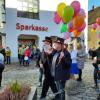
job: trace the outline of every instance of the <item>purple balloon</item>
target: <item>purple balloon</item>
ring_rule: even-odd
[[[70,33],[69,32],[65,32],[64,34],[63,32],[63,38],[65,39],[69,39],[70,37]]]
[[[73,1],[71,4],[72,8],[73,6],[74,12],[74,16],[76,16],[80,10],[80,5],[79,1]]]
[[[79,12],[79,14],[85,17],[86,17],[86,15],[85,10],[81,8]]]
[[[77,29],[78,31],[79,32],[83,31],[85,29],[86,25],[85,21],[81,27]]]
[[[71,20],[68,25],[69,28],[73,28],[73,21]]]
[[[54,22],[57,24],[59,24],[61,20],[61,19],[57,13],[56,11],[54,14]]]
[[[92,23],[92,28],[95,29],[97,28],[97,24],[95,22],[93,25]]]

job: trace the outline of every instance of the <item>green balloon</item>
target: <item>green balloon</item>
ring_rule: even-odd
[[[63,24],[60,31],[62,33],[67,31],[67,27],[66,24]]]
[[[62,17],[66,24],[67,23],[72,19],[72,18],[74,14],[74,10],[71,6],[67,6],[63,9],[62,13]]]

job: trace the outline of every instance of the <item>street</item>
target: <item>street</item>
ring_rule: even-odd
[[[91,65],[91,61],[87,60],[89,61],[86,61],[84,70],[83,71],[83,81],[81,82],[77,82],[73,80],[68,81],[66,86],[66,100],[97,100],[98,92],[97,90],[93,88],[94,83],[93,80],[93,66]],[[38,87],[39,83],[38,81],[39,73],[38,68],[35,67],[35,62],[32,61],[30,65],[30,67],[19,66],[16,62],[16,64],[6,65],[5,69],[3,73],[2,87],[7,85],[16,80],[20,83],[27,84],[31,86],[36,86],[37,88],[37,94],[39,99],[41,92],[41,87]],[[47,95],[47,100],[51,100],[49,99],[53,97],[53,94],[49,88],[49,91]],[[76,77],[77,79],[77,76]]]

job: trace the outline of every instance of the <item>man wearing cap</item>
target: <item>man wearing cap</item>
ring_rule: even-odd
[[[54,79],[54,78],[51,74],[51,69],[50,71],[51,67],[51,60],[50,56],[48,52],[51,48],[52,50],[51,46],[52,42],[50,37],[45,37],[45,40],[43,40],[44,45],[43,46],[43,50],[41,54],[40,61],[40,67],[43,67],[44,71],[44,79],[43,84],[42,91],[41,95],[40,100],[45,100],[45,98],[49,88],[50,87],[54,94],[55,93],[59,91],[57,89],[56,86]]]
[[[54,47],[52,48],[56,49],[52,52],[52,63],[51,70],[51,74],[54,78],[56,83],[59,95],[59,99],[57,100],[65,100],[65,91],[64,91],[66,79],[67,81],[70,76],[70,73],[71,59],[70,53],[66,50],[67,51],[63,50],[64,40],[65,39],[61,38],[58,37],[56,41],[55,41],[53,45]]]

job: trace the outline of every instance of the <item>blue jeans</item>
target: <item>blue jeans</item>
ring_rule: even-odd
[[[11,62],[10,56],[7,56],[6,59],[7,64],[10,64]]]
[[[26,66],[29,66],[30,62],[29,59],[24,61]]]
[[[65,87],[65,82],[67,81],[56,81],[56,85],[59,93],[59,100],[65,100],[65,89],[64,91]]]

